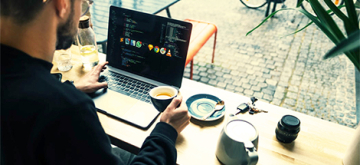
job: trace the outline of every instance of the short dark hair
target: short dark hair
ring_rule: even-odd
[[[36,16],[50,0],[0,0],[0,10],[1,16],[10,17],[14,19],[16,23],[20,24],[25,24],[33,20]],[[70,0],[72,6],[74,4],[74,0]]]
[[[24,24],[29,22],[33,20],[38,13],[43,9],[44,5],[46,5],[47,1],[43,3],[43,0],[0,0],[1,14],[1,16],[10,17],[14,19],[16,23],[20,24]]]

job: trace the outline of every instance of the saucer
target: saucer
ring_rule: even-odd
[[[217,97],[212,95],[206,94],[196,94],[187,99],[186,104],[188,108],[188,110],[191,116],[196,119],[203,121],[213,121],[219,119],[224,116],[225,112],[225,105],[222,110],[216,112],[211,116],[206,119],[207,120],[202,120],[201,118],[206,115],[210,113],[214,108],[217,102],[221,100]]]

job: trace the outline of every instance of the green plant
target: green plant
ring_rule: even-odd
[[[312,8],[316,15],[314,16],[308,12],[300,8],[299,7],[304,0],[298,0],[296,8],[286,8],[278,10],[274,12],[267,17],[257,26],[246,34],[247,36],[263,24],[266,20],[270,18],[278,12],[285,10],[296,10],[300,12],[309,18],[311,22],[299,30],[295,31],[293,34],[298,32],[304,29],[313,23],[315,23],[319,29],[321,29],[326,36],[336,45],[333,49],[324,56],[324,59],[330,58],[343,53],[349,58],[356,68],[360,71],[360,40],[359,23],[358,16],[356,12],[355,5],[353,0],[344,0],[346,4],[338,7],[337,8],[331,0],[323,0],[329,8],[329,10],[325,10],[318,0],[307,0],[310,4]],[[342,32],[330,14],[332,12],[344,23],[345,33]],[[340,9],[345,6],[347,15],[345,15]]]

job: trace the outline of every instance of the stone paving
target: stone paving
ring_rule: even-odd
[[[277,13],[275,17],[268,21],[250,35],[244,36],[247,32],[258,25],[264,18],[266,7],[258,9],[248,9],[237,0],[182,0],[170,7],[171,16],[175,19],[181,20],[188,18],[211,22],[217,25],[218,33],[214,65],[211,61],[213,41],[213,37],[209,40],[194,58],[194,80],[249,97],[254,96],[263,101],[333,122],[352,127],[356,127],[355,78],[353,64],[344,56],[339,56],[329,60],[322,60],[322,56],[335,45],[313,24],[303,31],[292,35],[288,35],[307,24],[309,20],[296,11],[286,11]],[[296,2],[287,0],[285,4],[289,7],[294,7]],[[190,66],[186,67],[184,77],[189,78]],[[162,11],[159,15],[166,17],[166,12]]]
[[[211,58],[213,39],[212,37],[194,58],[194,80],[249,97],[254,96],[263,101],[333,122],[352,127],[356,127],[355,78],[353,64],[344,56],[339,56],[329,60],[322,60],[322,56],[335,45],[314,25],[297,34],[286,36],[297,29],[306,25],[310,20],[295,11],[286,11],[278,13],[274,18],[268,21],[250,35],[244,35],[264,19],[265,7],[255,10],[244,7],[239,1],[233,0],[220,1],[216,0],[182,0],[169,8],[174,19],[180,19],[191,18],[215,23],[218,27],[218,34],[214,64],[211,63]],[[187,65],[184,76],[188,78],[190,69]],[[289,7],[295,6],[295,2],[290,1],[285,3]],[[166,16],[165,11],[158,15]]]

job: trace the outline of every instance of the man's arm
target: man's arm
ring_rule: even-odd
[[[45,147],[44,152],[44,156],[46,163],[51,164],[125,164],[124,161],[112,154],[110,142],[99,121],[94,105],[90,101],[77,104],[79,105],[66,110],[57,117],[53,123],[49,125],[45,135],[44,141]],[[176,117],[176,122],[171,120],[167,124],[164,120],[157,124],[155,128],[150,135],[144,142],[140,151],[131,164],[161,165],[176,164],[176,155],[175,142],[179,131],[181,131],[184,127],[178,130],[174,128],[181,128],[176,125],[185,125],[186,126],[190,118],[187,113],[182,113],[188,109],[181,106],[175,109],[181,100],[181,96],[173,101],[163,113],[163,116],[167,119]],[[185,114],[184,118],[184,122],[180,122],[178,113]],[[172,114],[171,117],[166,117],[167,115]]]
[[[112,154],[110,142],[99,121],[94,105],[90,101],[84,102],[84,101],[75,106],[69,106],[69,109],[65,109],[63,113],[59,114],[53,114],[58,116],[52,124],[48,126],[48,130],[46,132],[44,140],[45,147],[44,148],[44,156],[46,164],[125,164],[118,158]]]
[[[136,165],[171,165],[176,164],[177,154],[175,146],[175,142],[178,134],[174,128],[168,124],[163,122],[159,122],[156,126],[152,132],[149,137],[147,137],[142,146],[139,153],[138,154],[134,159],[131,164]]]
[[[187,107],[183,101],[180,93],[177,98],[175,98],[165,110],[160,117],[160,122],[156,126],[150,135],[144,142],[137,157],[136,156],[132,164],[137,165],[147,165],[151,164],[162,165],[171,165],[176,164],[177,154],[175,146],[176,139],[179,133],[189,124],[190,118]]]

